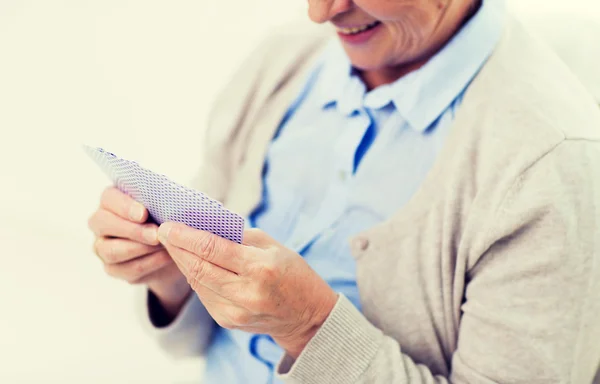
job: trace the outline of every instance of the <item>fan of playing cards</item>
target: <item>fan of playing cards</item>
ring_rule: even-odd
[[[204,230],[238,243],[242,242],[244,226],[244,219],[239,215],[224,208],[222,204],[200,192],[178,184],[170,180],[166,176],[155,173],[140,166],[135,162],[120,158],[115,155],[100,148],[94,148],[84,145],[84,150],[100,167],[108,176],[119,190],[127,194],[146,207],[152,220],[158,224],[166,222],[179,222],[200,230]]]

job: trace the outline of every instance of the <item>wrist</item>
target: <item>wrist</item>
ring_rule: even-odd
[[[320,301],[316,308],[312,313],[312,315],[303,326],[298,328],[299,330],[289,337],[283,338],[274,338],[275,342],[286,351],[286,353],[295,359],[297,359],[305,347],[320,329],[329,316],[337,301],[338,297],[337,293],[331,290],[331,294],[327,295],[327,297]]]
[[[188,283],[184,280],[185,284],[177,283],[167,287],[165,287],[158,285],[148,285],[148,288],[156,298],[158,302],[164,311],[164,312],[171,320],[176,317],[187,300],[192,291],[192,290]]]

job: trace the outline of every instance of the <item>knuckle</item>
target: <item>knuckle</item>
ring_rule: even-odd
[[[93,231],[94,221],[95,214],[93,214],[88,218],[87,223],[87,228]]]
[[[189,270],[189,274],[188,279],[192,280],[187,282],[191,283],[190,284],[201,280],[205,277],[207,272],[206,269],[206,264],[204,263],[200,260],[194,260],[191,264]]]
[[[155,232],[153,232],[154,224],[140,224],[129,222],[128,221],[127,225],[130,229],[128,234],[131,239],[141,244],[151,245],[155,245],[160,244],[157,237]]]
[[[92,232],[96,233],[98,228],[99,214],[99,213],[100,212],[96,211],[88,218],[87,222],[87,226]]]
[[[117,262],[118,257],[118,253],[117,248],[114,244],[107,242],[103,242],[102,245],[100,257],[108,264],[113,264]]]
[[[107,240],[103,238],[98,238],[96,241],[96,248],[98,256],[105,262],[109,264],[113,264],[112,259],[113,261],[115,251],[114,250],[114,245]]]
[[[96,237],[93,243],[93,251],[97,256],[101,257],[101,250],[102,244],[104,240],[102,237]]]
[[[145,226],[141,225],[132,224],[130,235],[132,239],[136,241],[143,242],[144,239],[143,234]]]
[[[105,187],[101,194],[100,200],[103,202],[105,202],[111,199],[112,196],[116,193],[114,192],[118,190],[113,186],[109,186]]]
[[[246,234],[258,240],[262,240],[265,238],[266,234],[262,229],[258,228],[247,228],[249,229],[245,229],[245,234]]]
[[[262,281],[270,281],[277,278],[277,277],[279,273],[279,267],[275,261],[265,261],[262,265],[260,272],[259,271]]]
[[[106,262],[105,252],[106,244],[105,238],[99,237],[94,241],[94,246],[93,246],[95,254],[104,262]]]
[[[253,242],[261,238],[263,231],[257,228],[249,228],[244,230],[244,238]]]
[[[110,221],[110,216],[106,210],[100,209],[91,215],[88,221],[88,227],[95,235],[100,236],[104,236],[108,231],[110,227],[111,219]]]
[[[247,233],[251,235],[258,236],[262,234],[264,232],[261,229],[253,227],[254,228],[249,228],[245,230],[246,232]]]
[[[205,235],[207,236],[199,236],[194,239],[192,244],[192,248],[197,255],[208,261],[212,260],[214,256],[217,244],[216,245],[216,240],[215,236]]]

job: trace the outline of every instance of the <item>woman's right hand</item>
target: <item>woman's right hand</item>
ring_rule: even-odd
[[[156,296],[169,316],[174,318],[180,310],[191,291],[191,288],[164,247],[159,242],[157,236],[158,226],[152,223],[146,223],[149,214],[145,207],[117,189],[112,187],[105,190],[101,197],[99,209],[89,218],[88,225],[95,235],[94,250],[103,263],[107,275],[126,281],[131,284],[145,284]]]

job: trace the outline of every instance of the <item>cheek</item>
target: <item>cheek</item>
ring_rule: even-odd
[[[371,17],[381,21],[392,31],[401,34],[414,34],[418,35],[425,34],[435,26],[440,10],[446,7],[446,3],[451,0],[354,0],[356,6],[363,12],[367,14]]]
[[[353,0],[354,12],[363,13],[362,21],[376,19],[382,22],[381,31],[368,43],[360,45],[343,44],[347,54],[355,67],[365,70],[375,70],[386,67],[401,65],[415,60],[420,57],[427,48],[435,31],[438,20],[444,9],[452,0]]]
[[[356,8],[365,13],[381,21],[389,21],[401,19],[416,9],[423,8],[430,8],[425,4],[431,2],[428,0],[354,0],[353,2]]]
[[[427,47],[436,27],[437,4],[428,0],[405,1],[399,0],[355,0],[356,6],[361,6],[362,10],[383,23],[381,32],[369,43],[361,47],[346,46],[347,53],[355,66],[365,70],[374,69],[385,66],[398,65],[412,61],[419,57]]]

